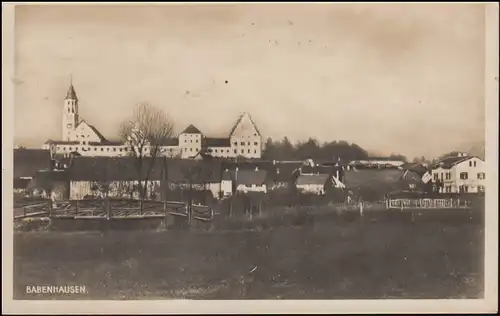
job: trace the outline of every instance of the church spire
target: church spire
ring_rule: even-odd
[[[67,92],[66,99],[77,100],[78,100],[73,84],[72,80],[72,76],[71,74],[70,81],[70,86]]]

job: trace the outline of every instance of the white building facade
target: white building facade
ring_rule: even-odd
[[[441,183],[440,193],[477,193],[484,192],[485,188],[485,162],[480,158],[473,156],[468,156],[464,154],[461,154],[457,157],[452,157],[442,160],[431,172],[433,183]]]
[[[190,125],[176,138],[172,138],[160,148],[160,155],[188,159],[196,158],[203,154],[215,157],[234,158],[240,156],[247,158],[260,158],[262,154],[262,136],[248,113],[244,113],[237,120],[227,138],[212,138],[206,137],[194,125]],[[73,85],[71,84],[64,99],[61,140],[48,140],[41,148],[51,150],[52,154],[68,155],[72,153],[77,153],[82,156],[103,156],[116,157],[129,155],[131,151],[128,145],[122,141],[109,141],[96,128],[80,118],[79,111],[79,100]],[[151,149],[146,147],[145,154]]]

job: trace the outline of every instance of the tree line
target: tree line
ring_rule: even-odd
[[[268,138],[265,144],[262,158],[266,160],[299,160],[310,159],[328,161],[334,161],[338,159],[345,160],[360,160],[367,159],[371,157],[367,150],[354,143],[349,143],[345,141],[337,141],[325,142],[321,144],[314,138],[310,138],[306,141],[299,142],[293,145],[288,138],[285,137],[281,140],[273,140],[272,138]],[[405,156],[397,154],[391,154],[388,158],[399,160],[408,161]]]

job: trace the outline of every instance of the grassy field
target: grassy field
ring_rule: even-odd
[[[309,222],[297,227],[277,227],[256,231],[216,231],[212,232],[156,231],[56,232],[38,232],[16,233],[14,237],[14,299],[164,299],[175,298],[198,299],[324,299],[391,298],[475,298],[483,296],[483,273],[484,231],[481,224],[473,223],[453,223],[424,221],[413,224],[409,221],[371,221],[364,217],[350,221],[323,220]],[[87,294],[61,296],[25,294],[26,285],[69,285],[86,285]]]

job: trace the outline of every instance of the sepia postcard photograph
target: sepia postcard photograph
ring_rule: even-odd
[[[329,313],[496,313],[498,303],[498,3],[89,3],[2,3],[2,313],[96,314],[141,313]]]

